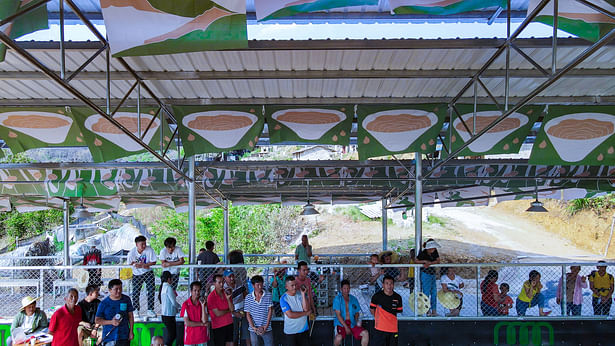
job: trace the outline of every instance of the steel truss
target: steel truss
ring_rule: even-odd
[[[111,88],[109,44],[107,40],[86,17],[72,0],[59,0],[60,10],[60,40],[59,44],[60,54],[60,71],[59,75],[36,58],[7,35],[0,31],[0,41],[12,49],[23,58],[36,67],[48,78],[52,79],[57,84],[84,104],[106,119],[159,160],[189,182],[193,182],[191,178],[176,164],[166,155],[170,144],[164,147],[163,142],[163,131],[161,130],[160,148],[158,150],[143,141],[153,122],[153,117],[142,133],[140,111],[141,89],[142,87],[159,108],[156,116],[160,115],[161,125],[164,115],[172,122],[176,123],[175,119],[164,103],[153,92],[136,72],[128,64],[123,58],[116,58],[135,81],[112,112],[110,93]],[[65,15],[64,6],[66,2],[72,11],[99,40],[101,47],[70,75],[66,77],[65,61],[66,53],[64,33]],[[83,69],[102,53],[106,51],[106,84],[107,88],[106,103],[106,111],[75,88],[70,82],[80,75]],[[134,134],[113,117],[136,87],[137,91],[138,135]],[[50,0],[41,0],[0,22],[0,26],[8,23],[46,4]],[[177,134],[177,128],[173,133],[170,143],[174,141]]]
[[[598,50],[606,45],[615,38],[615,28],[574,58],[560,70],[556,66],[558,42],[557,34],[558,26],[558,0],[544,0],[532,11],[515,31],[511,35],[511,0],[508,0],[507,31],[507,39],[449,103],[448,113],[449,125],[449,141],[448,146],[444,145],[447,157],[433,164],[423,177],[427,178],[460,153],[480,137],[496,126],[510,115],[529,103],[533,100],[542,92],[588,58]],[[545,7],[551,1],[553,2],[553,34],[551,42],[552,56],[552,63],[549,72],[545,69],[516,45],[515,40],[529,24]],[[509,86],[512,72],[510,68],[510,52],[511,48],[518,52],[521,56],[533,65],[546,80],[510,107]],[[460,102],[462,96],[473,86],[474,109],[473,116],[473,124],[475,124],[478,103],[478,87],[482,88],[487,94],[492,103],[501,111],[502,115],[478,132],[475,127],[470,130],[463,120],[456,106]],[[506,63],[505,72],[505,93],[503,105],[493,95],[486,85],[481,81],[481,77],[485,77],[488,69],[501,54],[505,54]],[[464,127],[473,135],[453,152],[452,148],[452,126],[455,116],[459,118]],[[585,0],[574,0],[580,3],[615,20],[615,14],[608,11],[603,8]]]

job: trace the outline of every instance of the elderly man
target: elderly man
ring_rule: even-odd
[[[52,346],[80,346],[80,341],[78,335],[77,329],[82,318],[81,306],[77,305],[78,299],[78,291],[74,288],[70,288],[67,295],[64,300],[65,304],[52,315],[49,327],[49,334],[53,335]]]
[[[26,295],[21,302],[22,306],[20,311],[14,318],[10,329],[11,335],[15,335],[16,329],[20,328],[26,336],[36,333],[41,332],[48,327],[48,321],[47,317],[43,311],[36,307],[36,302],[41,298],[34,298]],[[6,340],[6,346],[12,346],[13,342],[12,336]]]

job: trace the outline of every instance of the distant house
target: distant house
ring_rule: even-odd
[[[328,160],[332,159],[336,151],[326,146],[320,145],[314,145],[316,146],[311,146],[303,148],[292,153],[293,160]]]

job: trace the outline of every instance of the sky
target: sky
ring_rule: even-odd
[[[444,22],[438,23],[371,23],[367,24],[359,23],[280,24],[248,24],[248,40],[282,40],[333,39],[379,39],[422,38],[426,39],[477,38],[506,38],[506,22],[496,22],[490,25],[485,22],[457,23]],[[78,41],[96,40],[95,36],[89,32],[86,26],[79,24],[68,24],[65,31],[67,40]],[[59,24],[51,24],[49,29],[40,31],[21,37],[18,41],[42,41],[59,40]],[[521,33],[520,38],[537,37],[552,37],[552,27],[539,23],[532,23]],[[104,36],[106,31],[103,23],[95,25]],[[519,19],[511,24],[511,31],[520,25],[522,20]],[[558,37],[568,37],[572,35],[558,30]]]

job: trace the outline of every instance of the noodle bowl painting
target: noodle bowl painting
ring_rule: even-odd
[[[398,152],[406,149],[435,124],[437,123],[438,119],[437,115],[429,111],[410,109],[399,109],[378,112],[369,115],[363,120],[362,125],[365,130],[370,134],[384,147],[389,151]],[[363,144],[368,144],[369,142],[365,143],[368,139],[366,136]]]
[[[469,150],[476,153],[481,153],[489,151],[498,143],[512,133],[527,124],[529,120],[528,116],[520,113],[512,113],[497,125],[478,138],[468,146]],[[501,111],[483,111],[476,113],[476,120],[475,133],[479,132],[501,116]],[[470,139],[472,135],[466,128],[458,117],[453,122],[454,128],[464,142]],[[470,131],[474,129],[474,113],[469,113],[461,116]],[[504,146],[504,151],[510,148],[508,142]]]
[[[569,162],[577,162],[586,158],[592,151],[615,133],[615,115],[600,113],[576,113],[562,116],[549,120],[544,126],[544,130],[556,151],[563,160]],[[546,142],[543,141],[537,145],[541,149],[546,148]],[[601,152],[596,159],[601,162],[605,157]]]
[[[98,114],[89,116],[86,120],[84,124],[87,129],[97,135],[102,137],[120,147],[125,151],[134,152],[142,150],[144,148],[131,138],[107,119]],[[118,112],[114,115],[113,119],[117,121],[136,136],[139,136],[138,129],[139,114],[130,112]],[[141,113],[141,131],[143,133],[153,118],[153,122],[142,141],[148,143],[150,142],[160,127],[160,120],[149,114]],[[97,146],[101,146],[102,142],[98,138],[93,142]]]
[[[256,115],[246,112],[226,110],[218,110],[216,111],[210,111],[193,113],[186,116],[182,119],[182,124],[218,148],[224,149],[231,148],[239,143],[240,141],[258,120]],[[256,145],[256,143],[251,144]]]
[[[301,109],[287,109],[274,112],[271,117],[289,128],[301,138],[308,140],[317,140],[324,136],[327,132],[346,119],[346,114],[340,111],[329,109],[299,108]]]
[[[73,119],[67,116],[55,113],[34,111],[17,111],[13,112],[0,113],[0,125],[22,133],[46,143],[53,144],[59,144],[65,142],[70,129],[73,123]],[[9,137],[17,138],[19,134],[9,133]]]

